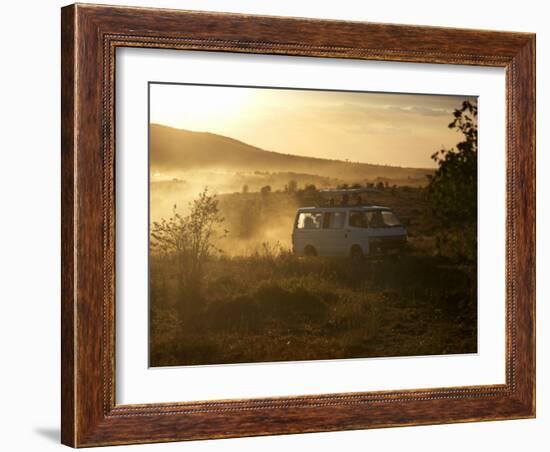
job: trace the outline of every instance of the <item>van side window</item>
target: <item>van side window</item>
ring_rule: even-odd
[[[374,210],[376,211],[369,211],[367,214],[368,223],[370,227],[375,228],[381,228],[385,227],[385,224],[381,213],[382,212]]]
[[[350,211],[349,221],[349,225],[352,227],[367,228],[368,226],[367,219],[365,213],[366,212],[358,211],[352,211],[351,213]]]
[[[323,222],[322,227],[323,229],[327,229],[331,226],[330,225],[332,214],[331,212],[325,212],[323,218]]]
[[[303,212],[299,214],[297,222],[297,229],[320,229],[322,221],[323,215],[322,213],[315,213]]]
[[[340,229],[344,227],[345,222],[345,218],[346,212],[340,211],[336,211],[338,212],[332,212],[328,215],[330,215],[330,219],[328,227],[331,229]]]

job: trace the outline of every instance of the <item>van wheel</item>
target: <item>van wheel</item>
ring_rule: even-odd
[[[364,255],[362,249],[357,245],[353,245],[350,250],[350,258],[355,261],[359,261],[364,259]]]
[[[313,246],[309,245],[307,245],[304,250],[304,256],[311,257],[317,256],[317,252]]]

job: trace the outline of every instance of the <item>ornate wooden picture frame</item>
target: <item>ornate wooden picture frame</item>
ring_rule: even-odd
[[[170,441],[476,421],[529,418],[535,416],[535,38],[534,34],[304,19],[84,5],[75,4],[62,9],[62,419],[62,443],[76,447]],[[115,109],[115,50],[121,47],[135,47],[353,59],[501,67],[506,69],[506,383],[498,385],[248,399],[118,406],[115,401]]]

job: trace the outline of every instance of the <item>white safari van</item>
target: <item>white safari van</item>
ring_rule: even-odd
[[[389,254],[398,253],[406,244],[407,232],[391,209],[386,207],[357,205],[359,206],[304,207],[297,210],[292,236],[293,248],[294,253],[301,256],[347,256],[355,258],[380,254]]]

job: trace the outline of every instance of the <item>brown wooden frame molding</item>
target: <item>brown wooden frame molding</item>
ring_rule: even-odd
[[[62,432],[62,442],[74,447],[337,430],[535,417],[535,34],[395,25],[86,5],[77,4],[62,8]],[[218,401],[120,406],[115,404],[114,315],[115,262],[114,83],[116,47],[139,47],[306,56],[505,67],[506,73],[507,136],[506,151],[507,178],[506,261],[506,383],[502,385]]]

